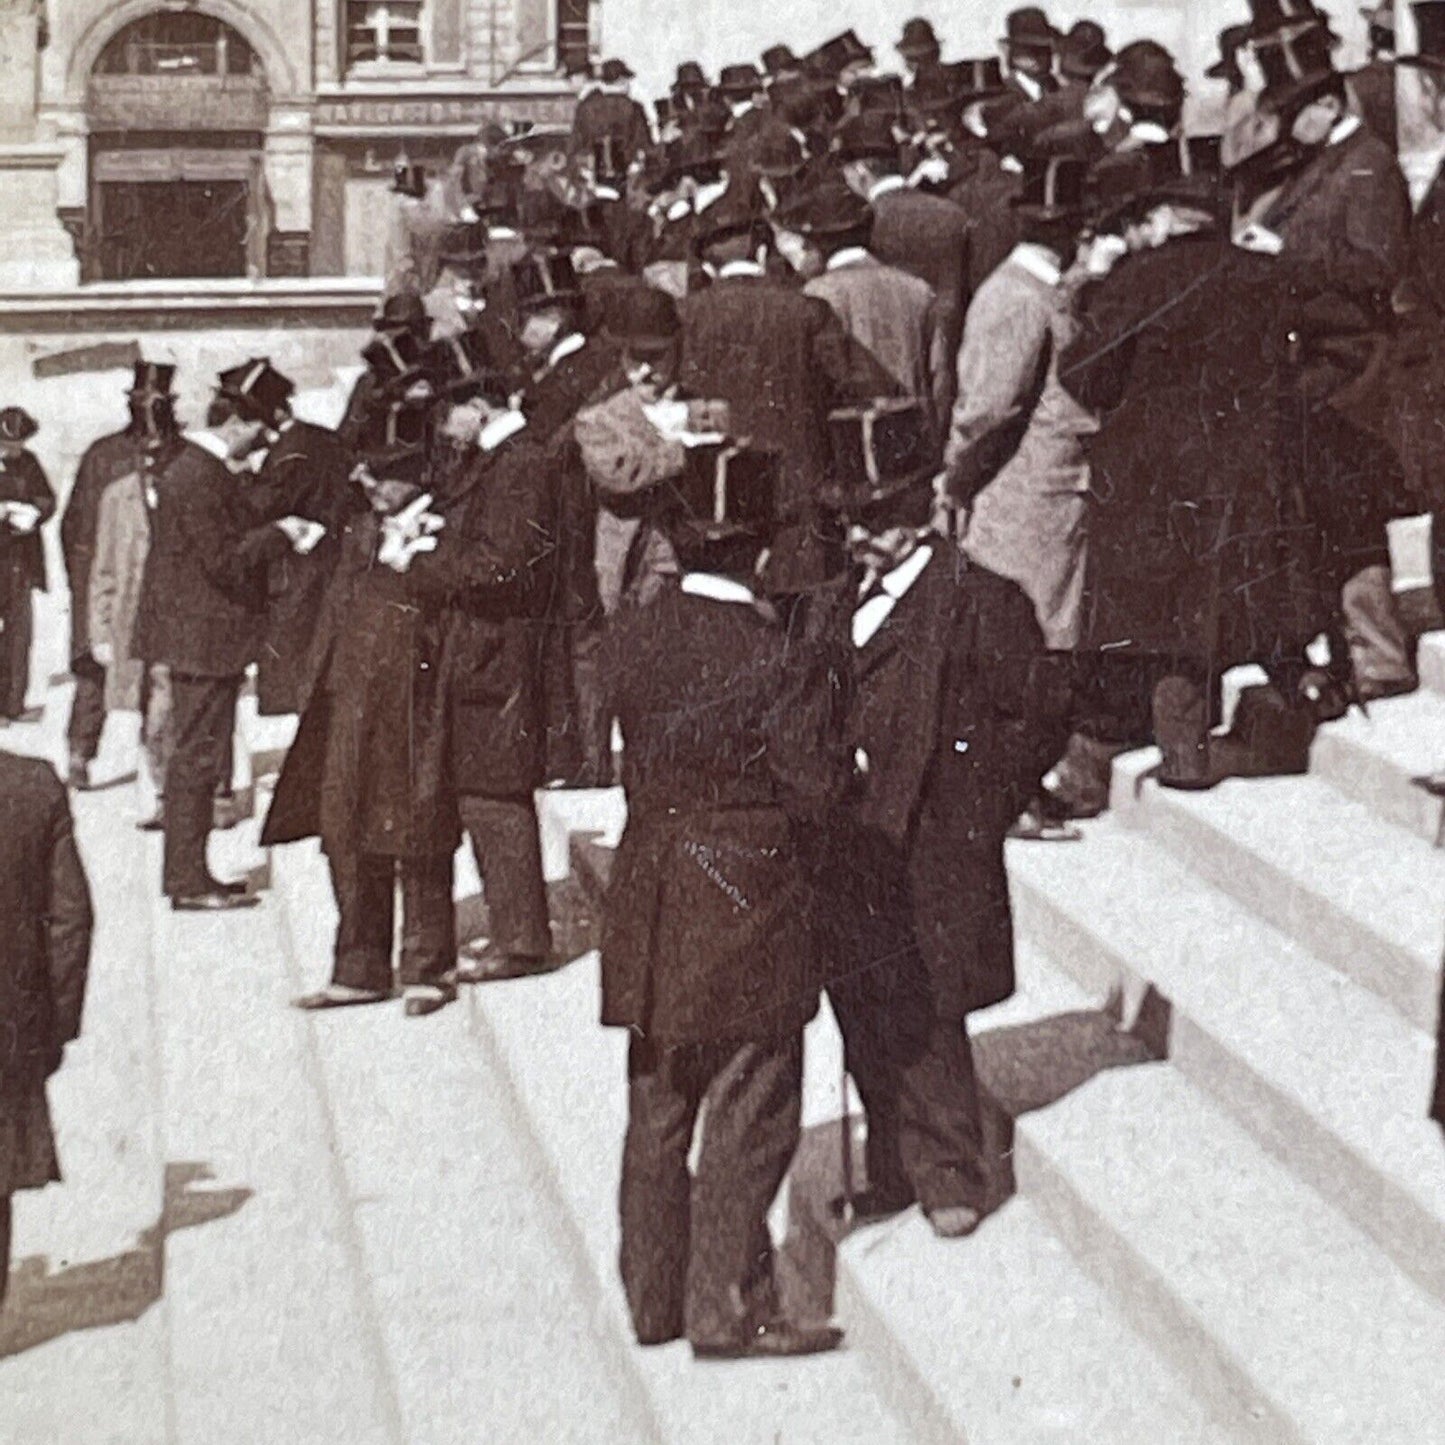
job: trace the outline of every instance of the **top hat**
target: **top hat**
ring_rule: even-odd
[[[1037,7],[1029,6],[1013,10],[1006,16],[1003,43],[1010,49],[1014,48],[1053,51],[1060,37],[1059,33],[1049,21],[1043,10]]]
[[[926,18],[916,17],[904,23],[902,34],[894,47],[900,55],[909,60],[937,58],[941,51],[940,43],[931,24]]]
[[[872,208],[835,171],[826,175],[782,206],[776,217],[777,224],[784,229],[801,235],[823,239],[866,233],[872,221]]]
[[[1058,40],[1057,50],[1061,75],[1072,79],[1090,80],[1113,59],[1113,54],[1106,42],[1105,32],[1097,23],[1082,19],[1073,25],[1069,32]]]
[[[511,267],[516,293],[516,304],[520,310],[534,310],[577,302],[582,298],[579,285],[569,252],[551,249],[537,249]]]
[[[35,435],[39,429],[38,424],[32,416],[22,408],[15,406],[8,406],[0,410],[0,441],[15,443],[23,443]]]
[[[429,403],[401,400],[373,409],[363,421],[357,441],[358,465],[379,480],[406,481],[420,486],[425,483],[432,408]]]
[[[241,414],[252,420],[271,423],[284,413],[294,392],[294,383],[273,367],[268,358],[260,358],[220,373],[218,392],[234,403]]]
[[[426,193],[426,173],[424,165],[399,160],[394,166],[391,188],[392,192],[415,199],[422,199]]]
[[[1086,185],[1090,167],[1084,159],[1075,156],[1033,154],[1024,158],[1020,189],[1010,202],[1021,214],[1036,220],[1067,220],[1083,216],[1087,210]]]
[[[792,72],[800,72],[802,63],[789,46],[779,44],[770,47],[762,52],[761,62],[767,77],[776,77],[782,74]]]
[[[695,61],[686,61],[678,65],[672,87],[674,91],[702,91],[708,89],[708,82],[702,67]]]
[[[716,92],[723,97],[750,96],[763,87],[763,76],[756,66],[749,63],[725,65],[720,71]]]
[[[868,111],[846,119],[835,132],[831,144],[832,155],[840,161],[876,159],[897,163],[899,159],[899,142],[894,132],[892,116],[880,111]]]
[[[683,524],[703,541],[724,541],[744,536],[766,539],[775,525],[779,454],[723,441],[688,447],[682,472],[670,485],[675,501],[680,504]]]
[[[1250,38],[1251,27],[1245,23],[1224,28],[1219,34],[1218,41],[1220,57],[1203,72],[1207,78],[1227,80],[1232,87],[1238,87],[1242,79],[1237,56],[1238,51]]]
[[[1327,28],[1320,23],[1310,23],[1301,28],[1279,30],[1265,37],[1255,37],[1253,47],[1265,81],[1259,104],[1277,112],[1281,112],[1311,101],[1339,78],[1332,61],[1332,42]]]
[[[605,336],[629,352],[654,353],[668,349],[680,335],[681,324],[676,305],[671,295],[652,287],[636,288],[629,287],[604,290],[600,302],[600,329]]]
[[[1208,211],[1214,210],[1218,199],[1218,173],[1195,169],[1195,155],[1182,138],[1178,145],[1150,145],[1137,150],[1113,152],[1096,163],[1089,172],[1086,187],[1090,211],[1096,226],[1104,226],[1113,221],[1136,218],[1167,202],[1185,203]]]
[[[697,216],[693,242],[694,253],[701,257],[711,245],[742,236],[750,236],[756,245],[761,245],[769,232],[754,203],[748,197],[729,193]]]
[[[1164,47],[1152,41],[1142,40],[1127,45],[1117,53],[1112,64],[1101,78],[1101,82],[1114,90],[1127,106],[1144,106],[1169,110],[1182,106],[1185,93],[1185,85],[1172,56]]]
[[[470,222],[456,222],[444,233],[437,257],[441,264],[464,269],[474,269],[485,268],[489,229],[484,219]]]
[[[634,78],[634,73],[624,60],[616,58],[609,58],[603,62],[598,72],[598,79],[604,84],[616,84]]]
[[[1445,71],[1445,0],[1415,0],[1411,7],[1415,21],[1417,36],[1417,54],[1399,58],[1398,64]]]
[[[437,390],[457,400],[477,395],[484,395],[497,399],[505,399],[507,392],[505,380],[494,366],[485,341],[478,331],[468,330],[456,335],[437,339],[424,352],[422,363]]]
[[[936,439],[925,410],[917,400],[888,398],[834,410],[829,415],[831,467],[821,500],[828,509],[857,517],[913,488],[930,482],[938,465]]]
[[[413,330],[396,330],[379,334],[362,349],[362,357],[382,387],[387,389],[403,387],[420,378],[424,370],[423,363],[424,341]]]
[[[848,65],[872,62],[872,50],[862,43],[854,31],[850,29],[824,43],[804,57],[804,67],[816,76],[836,79]]]
[[[163,396],[172,395],[176,365],[138,360],[133,365],[134,376],[130,391],[131,395],[149,396],[154,395]]]
[[[1248,31],[1250,39],[1256,41],[1313,26],[1323,27],[1333,43],[1338,38],[1329,26],[1329,16],[1312,0],[1248,0],[1251,16]]]
[[[415,292],[406,291],[396,293],[386,298],[373,319],[373,328],[379,332],[414,329],[427,325],[428,317],[423,301]]]

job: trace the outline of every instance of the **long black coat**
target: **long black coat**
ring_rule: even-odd
[[[22,590],[45,590],[47,586],[45,557],[40,528],[55,514],[56,498],[40,463],[30,451],[23,450],[13,457],[0,457],[0,501],[26,502],[38,508],[40,517],[35,529],[26,535],[18,533],[0,523],[0,602]]]
[[[268,611],[258,662],[258,702],[263,715],[298,711],[306,666],[329,582],[341,554],[341,533],[348,520],[365,509],[365,497],[350,478],[347,454],[336,433],[311,423],[296,421],[287,424],[244,494],[261,522],[294,515],[322,524],[328,531],[312,552],[304,556],[287,551],[267,569]]]
[[[79,1035],[93,924],[91,901],[85,873],[76,848],[66,791],[48,763],[0,751],[0,916],[6,923],[0,943],[0,1196],[19,1188],[40,1187],[56,1176],[53,1143],[43,1084],[60,1064],[63,1045]]]
[[[826,649],[798,644],[746,605],[694,597],[675,589],[644,608],[622,610],[609,623],[606,653],[610,700],[623,726],[628,815],[606,904],[602,952],[602,1022],[634,1030],[664,1047],[695,1042],[770,1038],[801,1026],[816,1010],[820,976],[802,839],[844,780],[839,690],[829,676]]]
[[[906,187],[882,193],[873,200],[874,221],[869,248],[879,260],[915,275],[934,288],[938,321],[950,354],[956,356],[971,295],[971,261],[972,229],[968,214],[954,201]]]
[[[216,457],[188,440],[156,481],[150,548],[147,555],[136,627],[135,651],[145,662],[165,664],[177,672],[212,678],[240,675],[257,656],[266,621],[268,567],[290,549],[286,537],[272,524],[259,525],[244,496],[244,482]]]
[[[284,763],[261,837],[265,846],[319,836],[327,853],[338,856],[363,852],[395,857],[449,855],[460,842],[460,828],[446,749],[446,714],[441,665],[445,626],[441,607],[417,602],[405,577],[375,563],[380,528],[375,513],[366,513],[348,525],[341,558],[326,596],[296,738]]]
[[[853,654],[849,744],[866,752],[870,764],[849,804],[822,837],[826,848],[814,861],[824,889],[823,914],[836,970],[853,973],[922,954],[937,1018],[958,1018],[1011,996],[1015,986],[1012,926],[1004,859],[1004,838],[1047,768],[1063,750],[1070,696],[1062,665],[1046,654],[1033,606],[1017,585],[967,561],[951,548],[935,542],[933,558],[875,636]],[[857,580],[845,578],[819,597],[813,627],[849,643]]]
[[[1095,499],[1090,515],[1083,644],[1211,661],[1219,669],[1303,646],[1328,620],[1312,570],[1321,550],[1315,520],[1301,505],[1319,497],[1317,487],[1301,488],[1296,456],[1281,434],[1281,397],[1292,387],[1290,268],[1280,259],[1248,253],[1209,232],[1128,259],[1080,299],[1080,333],[1061,361],[1061,379],[1087,409],[1104,414],[1098,434],[1086,439]]]

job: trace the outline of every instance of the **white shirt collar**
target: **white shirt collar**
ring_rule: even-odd
[[[867,248],[860,246],[851,246],[842,249],[829,258],[826,264],[826,271],[832,271],[846,267],[865,263],[873,259]]]
[[[720,181],[709,183],[699,187],[694,196],[692,203],[692,207],[695,213],[700,214],[715,203],[727,192],[730,182],[726,178]]]
[[[1361,117],[1351,114],[1343,117],[1337,122],[1330,132],[1327,143],[1332,146],[1347,140],[1359,130],[1362,124]]]
[[[511,227],[503,225],[496,225],[488,227],[488,239],[495,241],[519,239],[519,232]]]
[[[923,543],[903,561],[879,579],[879,585],[885,593],[896,601],[906,595],[921,575],[933,555],[932,549],[927,543]]]
[[[685,594],[725,603],[739,603],[751,605],[757,601],[754,593],[744,585],[732,579],[714,574],[690,571],[681,578],[681,589]]]
[[[904,188],[906,183],[905,178],[900,175],[887,175],[877,180],[869,190],[868,199],[871,203],[881,196]]]
[[[1161,144],[1168,143],[1170,137],[1166,129],[1158,123],[1149,121],[1136,121],[1130,127],[1129,138],[1141,144]]]
[[[1040,99],[1043,93],[1042,83],[1030,75],[1020,70],[1015,70],[1010,73],[1014,81],[1032,101],[1036,101]]]
[[[923,573],[933,556],[932,547],[924,542],[901,563],[877,579],[878,591],[873,593],[855,609],[850,627],[854,648],[864,648],[881,629],[892,613],[898,601],[908,593]]]
[[[751,99],[746,101],[731,104],[731,113],[734,119],[739,118],[755,108],[754,103]]]
[[[726,279],[734,277],[747,277],[751,278],[762,277],[765,273],[764,268],[756,262],[749,260],[734,260],[724,264],[717,273],[719,279]]]
[[[509,438],[525,428],[528,422],[522,411],[509,409],[493,417],[480,431],[477,444],[480,450],[487,452],[494,450]]]
[[[1062,272],[1058,259],[1046,248],[1036,243],[1020,242],[1015,247],[1008,259],[1048,286],[1058,286],[1062,279]]]
[[[557,342],[549,355],[547,366],[549,370],[553,369],[563,360],[581,350],[586,342],[585,336],[580,333],[573,333]]]
[[[235,462],[225,444],[214,431],[204,428],[198,428],[184,433],[186,439],[229,466],[234,466]]]

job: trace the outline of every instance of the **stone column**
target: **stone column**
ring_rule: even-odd
[[[57,214],[57,170],[65,157],[62,147],[37,140],[39,12],[35,0],[0,0],[0,288],[49,289],[77,285],[80,274],[71,241]]]
[[[313,139],[309,106],[273,104],[265,139],[264,171],[273,213],[269,240],[267,274],[275,276],[303,276],[310,273],[309,254],[312,226],[313,176]]]

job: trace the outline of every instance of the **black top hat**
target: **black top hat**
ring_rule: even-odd
[[[723,541],[746,535],[765,540],[775,525],[779,454],[720,441],[688,448],[683,470],[671,485],[682,515],[680,519],[690,532],[706,541]]]
[[[673,84],[673,91],[705,91],[709,84],[702,68],[696,61],[685,61],[678,66]]]
[[[8,406],[0,410],[0,441],[12,443],[23,443],[35,435],[39,429],[38,424],[30,414],[20,407]]]
[[[899,145],[891,116],[883,112],[869,111],[849,118],[842,123],[834,133],[831,148],[834,157],[840,161],[863,160],[887,160],[897,164],[899,160]]]
[[[986,57],[933,66],[923,71],[908,94],[908,103],[911,109],[921,114],[930,115],[949,110],[961,111],[965,106],[1004,94],[1006,90],[1000,61],[996,58]]]
[[[383,302],[372,322],[374,329],[379,332],[402,330],[411,330],[427,325],[428,318],[425,306],[420,296],[413,292],[405,291],[388,296]]]
[[[863,76],[849,86],[849,94],[859,112],[879,112],[895,119],[904,113],[905,91],[901,77],[895,74]]]
[[[533,310],[579,302],[581,298],[580,288],[570,255],[565,251],[543,248],[532,252],[512,267],[512,276],[516,292],[516,305],[523,310]]]
[[[393,388],[407,385],[423,376],[424,341],[412,330],[397,330],[379,334],[362,349],[362,356],[379,383],[385,388]]]
[[[176,365],[138,360],[133,365],[134,375],[130,395],[172,395]]]
[[[782,206],[776,218],[777,224],[787,230],[819,239],[866,235],[872,221],[872,208],[835,172],[826,175]]]
[[[358,460],[361,467],[379,480],[397,480],[424,486],[426,478],[431,418],[430,403],[401,400],[372,410],[363,421],[357,444]]]
[[[936,470],[937,452],[935,437],[924,407],[916,400],[888,398],[832,411],[829,416],[831,455],[830,477],[821,498],[827,509],[855,516],[865,513],[915,487],[929,484]]]
[[[722,67],[716,89],[718,94],[727,97],[749,96],[763,88],[763,76],[756,66],[749,64],[733,64]]]
[[[259,358],[222,372],[219,377],[219,393],[236,404],[238,412],[253,420],[272,424],[285,412],[295,388],[293,382],[275,369],[267,358]]]
[[[1072,156],[1034,154],[1025,157],[1019,192],[1010,202],[1021,214],[1035,220],[1063,220],[1081,217],[1087,210],[1086,185],[1090,167],[1083,158]]]
[[[426,171],[422,164],[399,161],[394,165],[391,189],[394,193],[416,199],[422,199],[426,193]]]
[[[670,347],[680,334],[681,324],[675,302],[669,294],[652,287],[634,288],[606,289],[601,298],[600,329],[607,338],[630,352],[658,352]]]
[[[801,62],[791,48],[785,45],[779,44],[770,47],[762,52],[761,59],[763,69],[769,77],[775,77],[788,72],[797,72],[801,70]]]
[[[616,84],[634,78],[634,73],[624,60],[617,58],[610,58],[603,62],[598,72],[598,79],[605,84]]]
[[[1313,26],[1323,27],[1333,43],[1337,38],[1329,26],[1329,16],[1312,0],[1248,0],[1251,16],[1248,30],[1250,39],[1258,40]]]
[[[1445,0],[1415,0],[1411,7],[1415,21],[1417,36],[1417,54],[1399,58],[1399,64],[1445,71]]]
[[[605,134],[593,142],[592,149],[593,174],[597,182],[604,185],[621,183],[626,180],[630,158],[626,154],[620,137],[614,134]]]
[[[1069,32],[1060,39],[1057,46],[1060,73],[1072,79],[1090,80],[1112,60],[1113,53],[1107,44],[1104,29],[1092,21],[1082,20],[1073,25]]]
[[[1164,47],[1152,41],[1143,40],[1131,43],[1120,50],[1102,80],[1115,91],[1126,105],[1175,110],[1183,105],[1185,85],[1172,56]]]
[[[1181,138],[1178,144],[1157,144],[1130,151],[1118,151],[1105,156],[1091,168],[1087,182],[1089,209],[1097,226],[1141,216],[1165,202],[1183,203],[1213,212],[1219,199],[1218,173],[1196,169],[1195,154]]]
[[[465,269],[476,269],[485,267],[489,230],[484,219],[472,222],[456,222],[444,233],[437,257],[442,264]]]
[[[1218,40],[1220,56],[1204,73],[1209,78],[1225,80],[1235,89],[1243,82],[1238,60],[1238,51],[1250,38],[1251,26],[1242,24],[1228,27],[1220,32]]]
[[[804,66],[811,73],[820,77],[835,78],[849,65],[872,62],[872,50],[863,44],[854,31],[850,29],[822,44],[804,58]]]
[[[1010,49],[1014,48],[1052,51],[1060,37],[1059,33],[1049,21],[1041,8],[1031,6],[1017,9],[1006,15],[1003,43]]]
[[[795,176],[804,168],[807,158],[803,144],[790,126],[776,117],[770,116],[756,132],[749,150],[749,167],[754,174],[776,179]]]
[[[469,330],[456,335],[437,339],[425,350],[423,364],[436,389],[457,400],[480,394],[503,401],[507,395],[506,380],[493,364],[484,338],[476,331]]]
[[[901,36],[894,48],[906,59],[923,59],[936,58],[941,52],[940,43],[930,22],[924,17],[916,17],[905,22]]]
[[[1265,85],[1260,97],[1260,104],[1278,112],[1300,106],[1315,98],[1339,79],[1332,62],[1332,42],[1328,31],[1322,24],[1312,23],[1302,28],[1281,30],[1267,36],[1254,38],[1253,49],[1265,79]]]

